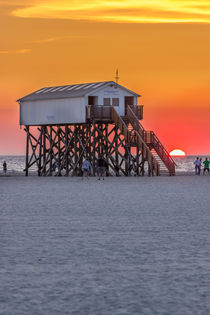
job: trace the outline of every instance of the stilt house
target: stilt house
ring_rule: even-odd
[[[108,165],[107,175],[144,175],[146,162],[149,175],[158,175],[167,172],[171,175],[175,175],[175,164],[154,132],[145,130],[140,122],[143,118],[143,106],[137,104],[140,95],[113,81],[99,82],[42,88],[18,100],[20,107],[20,125],[24,125],[27,133],[26,144],[26,176],[32,166],[37,165],[38,175],[66,174],[81,175],[81,163],[85,157],[89,158],[92,168],[92,174],[95,175],[97,167],[97,159],[99,155],[103,155]],[[34,130],[36,128],[36,136]]]

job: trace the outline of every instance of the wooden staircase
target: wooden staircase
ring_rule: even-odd
[[[157,153],[153,148],[151,151],[152,154],[155,158],[159,164],[160,170],[160,175],[169,175],[169,173],[168,169],[163,162]]]
[[[155,157],[152,153],[141,135],[137,129],[134,129],[132,124],[128,116],[124,117],[121,117],[117,112],[113,106],[112,108],[112,120],[113,120],[115,124],[121,131],[124,137],[126,142],[131,146],[135,146],[139,148],[142,155],[142,159],[149,162],[148,163],[149,170],[149,175],[154,175],[154,174],[158,176],[160,175],[160,166]]]
[[[158,155],[165,167],[168,171],[168,173],[170,176],[174,176],[175,174],[175,167],[176,165],[174,161],[170,156],[168,152],[167,152],[165,148],[156,135],[153,131],[146,131],[145,134],[144,139],[151,151]],[[162,166],[163,171],[161,172],[166,174],[167,173]]]
[[[127,114],[123,119],[130,133],[132,134],[132,132],[137,132],[146,145],[149,149],[157,164],[158,162],[160,175],[168,174],[171,176],[175,175],[175,163],[165,148],[156,135],[153,131],[146,131],[140,122],[132,109],[132,106],[128,106],[127,109]]]

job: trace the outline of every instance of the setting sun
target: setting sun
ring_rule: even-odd
[[[142,123],[145,129],[155,131],[167,150],[184,148],[188,155],[209,155],[210,138],[206,136],[209,132],[210,110],[209,85],[210,79],[210,7],[209,0],[106,0],[0,0],[0,25],[1,33],[0,56],[0,115],[1,119],[0,130],[1,155],[25,155],[25,134],[18,126],[19,113],[18,106],[15,102],[19,98],[43,87],[60,86],[90,82],[115,81],[116,77],[116,69],[119,69],[119,84],[141,95],[138,105],[144,105],[144,117]]]
[[[186,155],[184,151],[180,149],[175,149],[170,152],[170,156],[185,156]]]

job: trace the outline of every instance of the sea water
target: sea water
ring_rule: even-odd
[[[24,174],[25,162],[25,157],[23,156],[0,156],[0,173],[2,172],[3,166],[3,162],[6,161],[7,163],[9,173],[13,173]],[[176,170],[177,174],[182,173],[193,173],[194,171],[194,165],[193,163],[196,158],[196,156],[190,155],[189,156],[181,157],[175,157],[174,160],[176,164]],[[37,169],[35,163],[34,166],[29,170],[36,171]],[[203,160],[207,157],[205,156],[198,156]]]
[[[8,170],[10,172],[23,172],[23,171],[25,167],[25,157],[23,156],[14,156],[8,155],[10,156],[0,156],[0,171],[4,170],[3,169],[3,162],[6,161]]]

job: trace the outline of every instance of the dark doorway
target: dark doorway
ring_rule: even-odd
[[[98,96],[88,96],[88,105],[98,105]]]
[[[125,116],[127,113],[127,106],[130,105],[134,105],[134,97],[132,96],[125,96]]]

